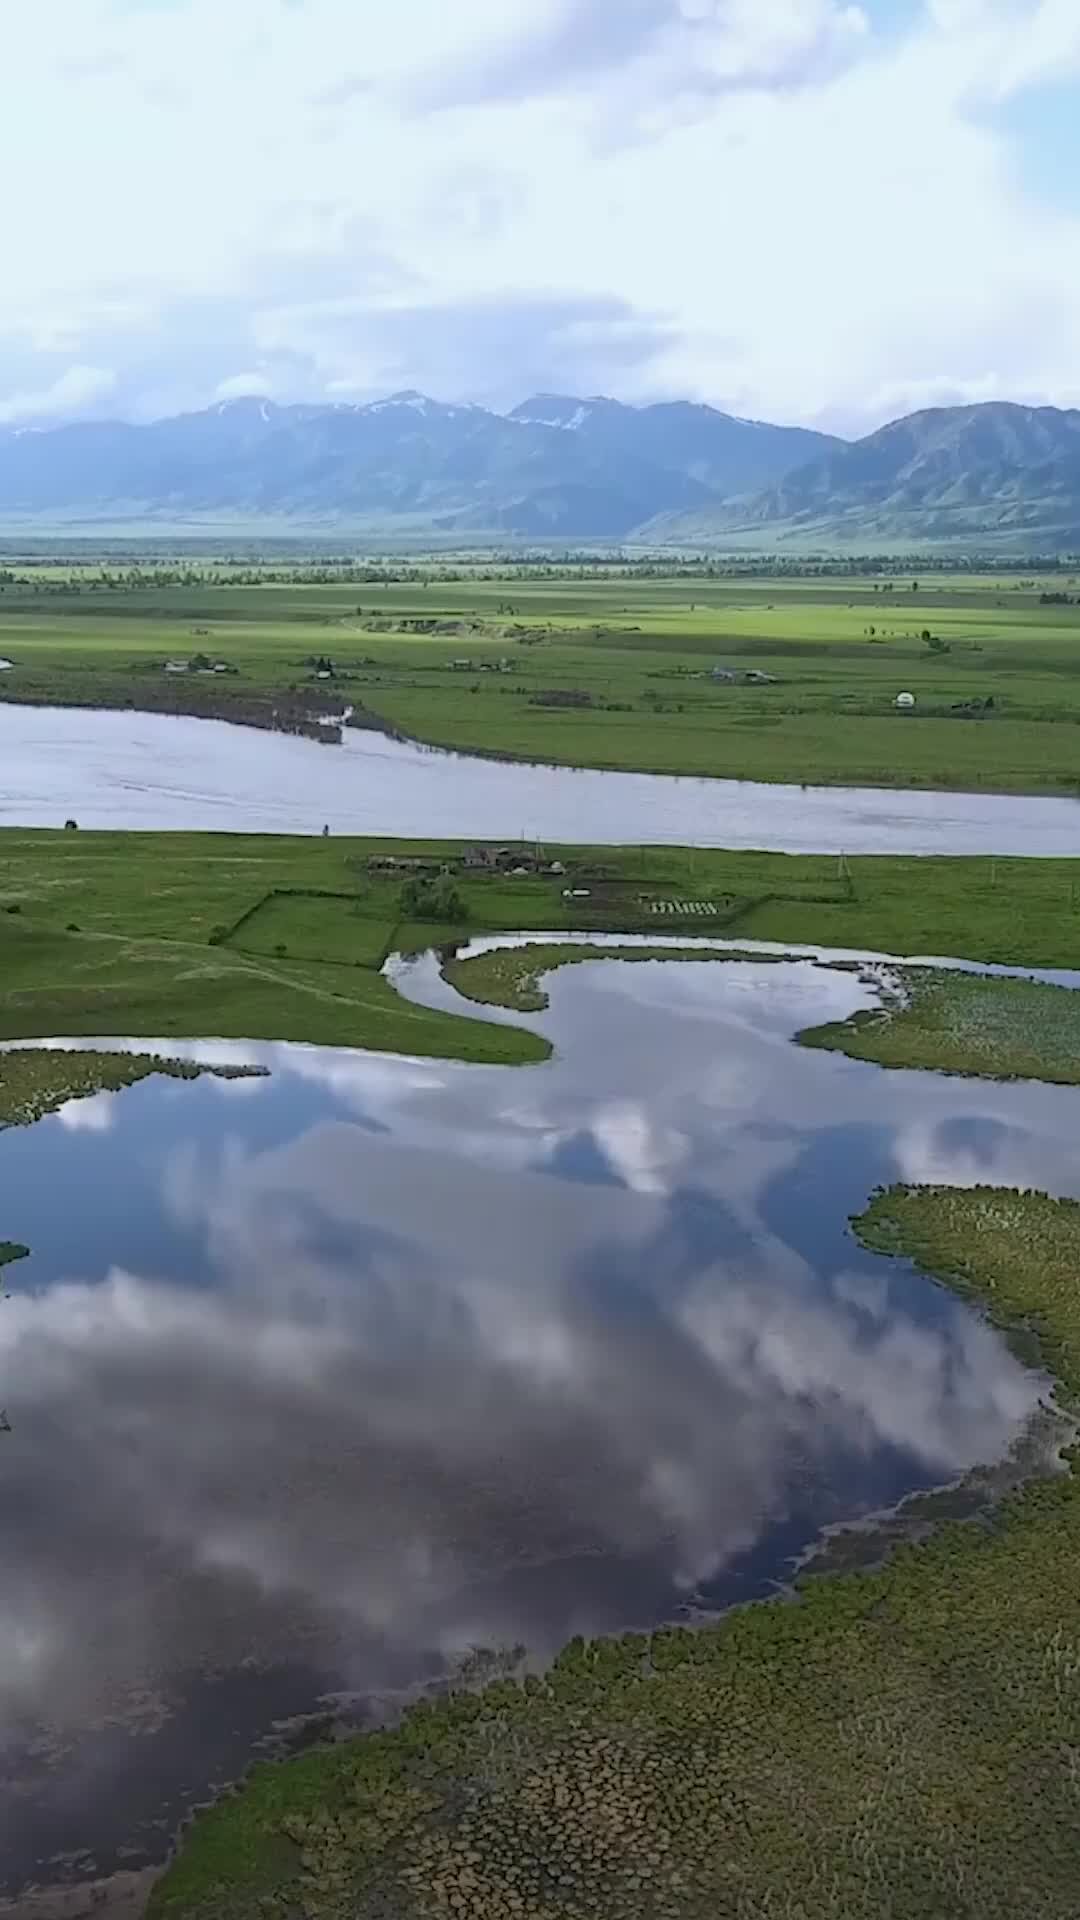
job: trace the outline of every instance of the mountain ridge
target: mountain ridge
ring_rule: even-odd
[[[444,402],[409,388],[370,402],[279,402],[255,394],[220,400],[209,407],[143,424],[96,421],[41,427],[0,425],[0,520],[77,514],[87,520],[235,517],[430,533],[625,540],[674,545],[821,543],[916,545],[920,542],[992,539],[1080,548],[1080,410],[1000,401],[918,410],[853,441],[727,414],[701,403],[673,400],[638,407],[606,397],[537,392],[504,415],[472,402]]]
[[[1080,546],[1080,410],[995,401],[952,407],[926,408],[892,421],[857,441],[839,444],[821,458],[794,469],[769,488],[725,501],[698,514],[662,516],[650,531],[679,543],[757,531],[779,540],[821,536],[844,541],[965,539],[988,535],[1046,537]]]
[[[64,510],[94,514],[139,507],[151,515],[226,512],[424,524],[435,530],[490,531],[539,536],[588,534],[620,538],[659,513],[705,509],[737,483],[747,490],[779,479],[799,458],[839,443],[812,431],[747,423],[714,409],[677,402],[639,408],[603,397],[537,396],[505,416],[472,403],[448,403],[405,389],[374,402],[280,403],[257,395],[233,397],[207,408],[142,424],[94,421],[45,428],[0,428],[0,515],[41,515]],[[534,419],[529,409],[560,406],[567,418]]]

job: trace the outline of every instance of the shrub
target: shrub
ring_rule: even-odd
[[[417,919],[460,924],[468,920],[468,908],[450,873],[444,872],[433,880],[417,876],[406,882],[401,895],[401,906],[404,916]]]

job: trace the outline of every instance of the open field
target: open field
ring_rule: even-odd
[[[155,1920],[425,1919],[458,1913],[480,1920],[578,1920],[580,1916],[753,1920],[783,1912],[810,1920],[921,1920],[946,1913],[958,1920],[1073,1920],[1080,1856],[1074,1801],[1080,1706],[1075,1680],[1080,1614],[1074,1570],[1080,1546],[1080,1482],[1072,1472],[1035,1482],[1000,1506],[993,1526],[959,1522],[892,1554],[882,1571],[805,1579],[796,1599],[750,1605],[710,1627],[570,1645],[545,1677],[512,1675],[478,1693],[466,1687],[412,1709],[400,1727],[258,1770],[242,1793],[201,1816],[150,1903]],[[1002,1324],[1036,1323],[1068,1399],[1080,1394],[1080,1207],[1033,1193],[900,1189],[878,1195],[854,1226],[868,1246],[905,1254],[985,1301]]]
[[[184,570],[0,567],[0,656],[14,664],[0,674],[4,698],[241,714],[246,703],[334,697],[423,742],[558,763],[783,781],[1080,792],[1080,594],[1069,575],[924,575],[908,578],[716,578],[684,572],[669,578],[538,568],[457,568],[445,579],[436,566],[352,568],[234,569],[191,563]],[[236,672],[165,675],[165,660],[200,655]],[[329,657],[336,678],[318,682],[316,661]],[[899,692],[915,694],[914,712],[895,709]]]
[[[661,946],[665,935],[710,932],[741,938],[850,947],[901,955],[952,955],[1021,965],[1080,966],[1080,905],[1073,862],[866,858],[839,865],[831,859],[670,849],[562,850],[566,875],[458,871],[453,878],[466,918],[457,924],[417,923],[402,904],[408,867],[371,872],[372,857],[456,863],[462,850],[447,843],[405,843],[216,835],[75,833],[27,830],[0,835],[0,1039],[76,1036],[275,1038],[511,1064],[544,1058],[549,1048],[539,1035],[417,1007],[403,1000],[379,971],[384,955],[501,931],[645,931]],[[656,913],[655,906],[715,905],[711,918]],[[587,880],[584,900],[564,899],[568,880]]]

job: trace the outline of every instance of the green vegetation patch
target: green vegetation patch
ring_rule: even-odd
[[[496,1028],[410,1004],[372,967],[267,956],[187,941],[72,932],[23,919],[0,922],[0,1038],[121,1035],[163,1038],[283,1039],[503,1064],[542,1060],[550,1050],[539,1036],[508,1027]],[[138,909],[132,908],[133,929],[138,927]]]
[[[799,1034],[801,1044],[835,1050],[891,1068],[917,1068],[1003,1079],[1026,1078],[1061,1084],[1080,1084],[1080,991],[1056,985],[956,971],[905,968],[895,971],[896,988],[887,992],[885,1006]]]
[[[920,1546],[900,1546],[881,1570],[806,1579],[795,1600],[753,1604],[709,1627],[570,1644],[544,1678],[502,1679],[482,1693],[462,1689],[412,1708],[399,1727],[256,1771],[245,1791],[201,1816],[150,1902],[156,1920],[427,1920],[458,1913],[471,1920],[816,1920],[990,1920],[1075,1920],[1080,1851],[1076,1804],[1080,1724],[1080,1480],[1063,1472],[1004,1500],[992,1526],[953,1522]],[[988,1302],[996,1319],[1036,1324],[1069,1392],[1080,1390],[1080,1207],[1038,1194],[933,1188],[880,1193],[854,1225],[866,1245],[908,1255]]]
[[[6,1241],[0,1241],[0,1268],[29,1257],[30,1249],[21,1243]]]
[[[266,1070],[258,1067],[206,1065],[190,1061],[133,1054],[111,1054],[93,1051],[18,1048],[0,1053],[0,1128],[32,1124],[72,1100],[88,1097],[102,1091],[116,1091],[156,1074],[188,1080],[207,1075],[227,1079],[261,1077]]]
[[[758,960],[773,958],[729,949],[685,948],[666,946],[606,946],[582,943],[551,944],[528,944],[511,948],[497,948],[463,959],[452,958],[443,963],[443,975],[461,995],[474,1001],[525,1011],[543,1011],[549,1004],[548,995],[541,984],[545,976],[564,966],[597,961],[643,962],[648,961],[682,962]]]
[[[383,903],[383,914],[373,913],[369,902],[352,896],[297,892],[270,893],[228,936],[227,944],[232,948],[263,954],[294,957],[300,960],[379,968],[388,954],[396,917],[391,900]]]
[[[995,1323],[1009,1330],[1035,1331],[1043,1360],[1073,1400],[1080,1399],[1080,1203],[1035,1192],[984,1186],[964,1190],[945,1186],[898,1186],[879,1192],[853,1224],[862,1244],[881,1253],[907,1255],[923,1270],[985,1303]]]

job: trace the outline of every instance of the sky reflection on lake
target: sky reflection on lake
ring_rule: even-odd
[[[791,1046],[789,1035],[866,997],[855,978],[809,965],[610,964],[573,968],[555,979],[547,1025],[559,1048],[551,1065],[503,1071],[314,1049],[214,1044],[191,1050],[268,1062],[267,1081],[156,1081],[80,1103],[0,1141],[5,1234],[31,1245],[0,1315],[0,1382],[13,1425],[0,1453],[7,1631],[0,1642],[0,1845],[12,1884],[83,1848],[101,1868],[160,1853],[181,1809],[241,1767],[274,1721],[344,1695],[376,1701],[429,1676],[474,1644],[550,1651],[569,1635],[653,1621],[765,1591],[822,1526],[939,1482],[1005,1450],[1042,1390],[989,1328],[949,1293],[855,1246],[845,1222],[879,1180],[1001,1181],[1080,1191],[1076,1091],[891,1073]]]

